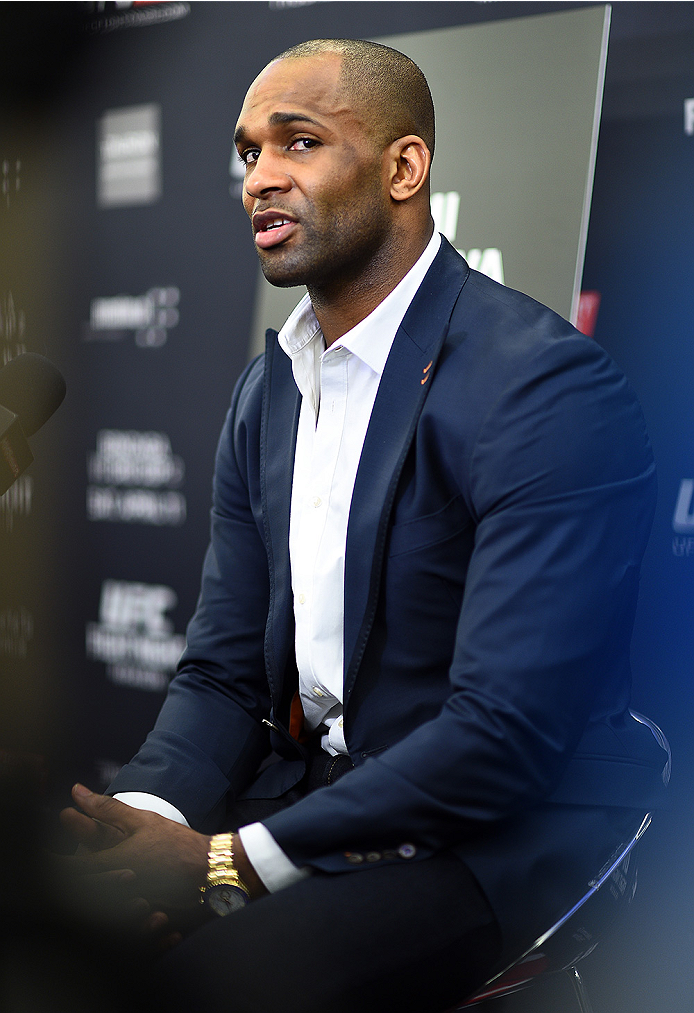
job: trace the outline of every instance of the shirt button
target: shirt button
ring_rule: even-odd
[[[406,859],[414,857],[416,853],[416,848],[413,844],[407,843],[401,845],[398,849],[398,854],[401,858]]]
[[[320,497],[315,497],[313,501],[313,504],[314,508],[318,508],[322,505],[322,501]]]
[[[298,595],[298,601],[301,605],[305,604],[306,598],[305,600],[305,595],[302,593]]]
[[[317,686],[312,687],[312,691],[316,696],[321,697],[325,696],[324,692]]]

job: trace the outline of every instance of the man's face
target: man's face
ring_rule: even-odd
[[[248,91],[237,125],[235,137],[237,149],[247,167],[243,202],[252,222],[255,241],[264,274],[271,283],[281,286],[306,284],[310,289],[357,277],[372,263],[391,225],[391,208],[383,156],[339,81],[341,58],[336,54],[323,54],[313,57],[275,62],[263,71]]]

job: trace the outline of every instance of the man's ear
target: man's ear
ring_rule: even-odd
[[[431,153],[422,138],[416,135],[407,135],[396,140],[388,147],[388,154],[390,177],[390,195],[394,200],[402,201],[410,198],[422,188],[428,177],[431,160]]]

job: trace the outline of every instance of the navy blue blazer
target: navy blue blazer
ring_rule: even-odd
[[[345,736],[355,770],[264,822],[293,862],[328,871],[368,869],[354,857],[370,852],[382,861],[415,861],[441,849],[453,849],[469,862],[490,898],[510,942],[530,934],[566,900],[559,885],[594,873],[625,831],[619,815],[651,807],[661,795],[663,758],[649,731],[629,717],[629,646],[642,559],[655,501],[654,465],[641,411],[625,378],[603,350],[546,307],[479,275],[445,241],[398,330],[379,386],[358,470],[350,513],[345,561],[344,686]],[[108,791],[145,790],[170,800],[198,830],[216,831],[231,797],[274,797],[296,782],[304,770],[302,748],[287,735],[290,702],[297,685],[288,539],[293,457],[300,400],[288,360],[269,331],[267,353],[249,366],[237,386],[218,448],[211,532],[197,611],[189,626],[186,650],[153,732]],[[272,748],[282,759],[254,777]]]

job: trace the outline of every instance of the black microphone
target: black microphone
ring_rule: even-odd
[[[0,496],[4,493],[31,463],[34,459],[27,440],[41,427],[60,405],[65,395],[65,381],[58,369],[44,356],[33,353],[25,353],[9,361],[0,371]]]

